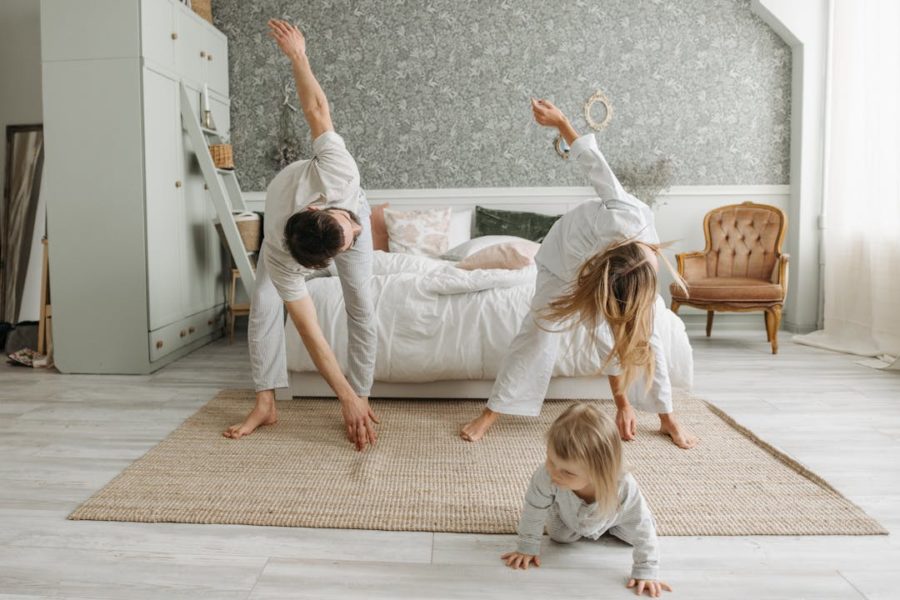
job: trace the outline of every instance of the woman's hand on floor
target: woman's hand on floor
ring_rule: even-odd
[[[515,552],[509,552],[502,555],[501,558],[510,568],[517,569],[528,569],[529,565],[533,563],[536,567],[540,567],[540,560],[539,556]]]
[[[636,415],[633,409],[629,404],[622,407],[618,407],[615,420],[620,436],[623,441],[631,441],[636,437],[637,429],[637,422]]]

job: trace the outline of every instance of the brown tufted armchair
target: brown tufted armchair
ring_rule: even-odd
[[[682,304],[707,310],[706,336],[710,336],[715,311],[732,312],[764,311],[766,329],[773,355],[778,351],[777,335],[788,284],[788,255],[780,253],[787,226],[787,217],[783,211],[773,206],[746,202],[714,209],[704,217],[705,251],[677,254],[678,272],[686,280],[688,295],[676,284],[671,284],[672,311],[676,313]]]

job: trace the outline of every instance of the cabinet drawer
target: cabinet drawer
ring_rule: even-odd
[[[176,5],[175,10],[175,19],[178,39],[175,52],[175,68],[179,75],[201,90],[204,83],[208,85],[209,89],[227,97],[228,93],[228,44],[226,36],[190,10]]]
[[[224,313],[221,306],[216,306],[164,327],[149,332],[149,350],[151,363],[178,349],[188,345],[205,336],[222,328],[224,324]]]
[[[211,27],[207,27],[205,31],[207,58],[206,80],[210,89],[226,97],[229,97],[228,80],[228,47],[227,40],[223,34]]]
[[[141,40],[142,54],[148,61],[172,70],[175,66],[175,50],[178,39],[178,35],[173,6],[169,0],[148,0],[141,3]]]
[[[202,87],[202,83],[206,80],[207,59],[206,40],[206,33],[193,14],[189,14],[189,9],[176,8],[176,21],[178,38],[176,48],[176,69],[179,75],[193,83]]]
[[[66,0],[41,0],[40,20],[41,32],[40,41],[42,49],[41,58],[43,62],[56,61],[90,60],[114,58],[137,58],[140,54],[139,39],[140,15],[138,3],[119,0],[93,0],[89,2]],[[13,45],[2,52],[15,52]],[[5,82],[4,86],[14,84]],[[9,35],[5,30],[3,35]]]

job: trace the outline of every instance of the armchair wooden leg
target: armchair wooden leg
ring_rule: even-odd
[[[780,325],[782,310],[782,306],[776,306],[772,308],[772,312],[770,318],[771,323],[770,332],[771,330],[770,338],[773,354],[777,354],[778,350],[778,343],[777,336]]]
[[[770,314],[768,310],[764,310],[764,319],[767,337],[767,342],[771,342],[770,318]]]
[[[707,311],[706,335],[706,336],[710,338],[712,329],[714,316],[714,311]]]
[[[680,307],[680,303],[673,299],[671,305],[671,310],[676,314],[677,314]]]

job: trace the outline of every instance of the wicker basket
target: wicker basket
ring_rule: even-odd
[[[209,22],[213,23],[211,0],[191,0],[191,7],[193,11]]]
[[[209,146],[209,150],[216,167],[220,169],[234,169],[232,146],[229,144],[213,144]]]
[[[251,212],[235,212],[234,217],[236,223],[244,246],[247,252],[258,252],[261,245],[261,220],[258,214]],[[214,222],[221,241],[227,248],[227,244],[222,227],[217,218]]]

